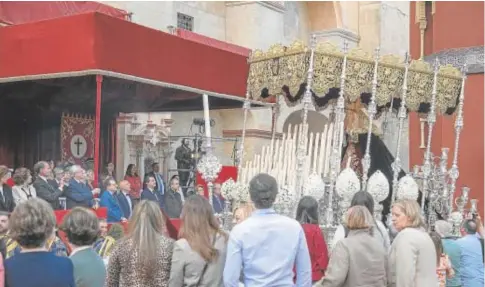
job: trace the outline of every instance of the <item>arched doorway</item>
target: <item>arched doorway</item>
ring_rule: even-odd
[[[310,110],[307,117],[308,129],[308,138],[311,132],[316,136],[316,133],[323,133],[325,125],[326,125],[330,122],[328,118],[324,115],[318,112]],[[288,116],[283,125],[283,133],[289,132],[289,127],[291,124],[291,131],[293,132],[295,125],[302,125],[301,109],[293,112]],[[312,151],[311,155],[310,162],[313,162],[315,154]],[[315,142],[311,144],[314,148]]]

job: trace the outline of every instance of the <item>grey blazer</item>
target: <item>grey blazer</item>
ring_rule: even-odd
[[[339,241],[333,249],[329,264],[324,277],[319,286],[326,287],[358,287],[362,286],[383,287],[388,287],[388,262],[387,253],[381,241],[370,235],[369,230],[350,230],[347,238],[345,238]],[[380,232],[375,229],[374,232]]]
[[[389,260],[390,274],[390,286],[395,287],[425,287],[438,286],[437,275],[436,276],[437,259],[436,250],[433,242],[429,235],[423,229],[413,228],[406,228],[400,231],[392,243]]]
[[[169,287],[200,287],[204,286],[211,287],[223,287],[223,280],[222,278],[226,255],[227,241],[225,237],[219,234],[218,233],[214,246],[218,250],[219,255],[215,262],[209,263],[203,277],[200,281],[200,285],[197,286],[200,277],[206,262],[198,253],[192,250],[188,242],[184,238],[176,241],[173,252],[171,269],[169,283]]]

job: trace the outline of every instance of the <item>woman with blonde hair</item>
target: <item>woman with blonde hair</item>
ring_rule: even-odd
[[[12,188],[12,192],[15,203],[18,204],[32,198],[36,198],[36,190],[32,184],[32,176],[30,170],[26,168],[21,167],[16,169],[14,173],[13,178],[15,184]]]
[[[423,287],[438,286],[438,282],[436,274],[436,260],[437,256],[435,246],[431,238],[425,230],[420,207],[416,200],[397,200],[392,206],[391,212],[393,225],[398,232],[391,246],[389,261],[390,275],[390,280],[391,286],[404,287]]]
[[[346,287],[363,286],[384,287],[388,286],[387,252],[381,242],[377,239],[373,237],[374,232],[379,232],[375,230],[374,218],[365,206],[354,206],[349,209],[346,216],[346,225],[349,230],[348,236],[337,242],[333,250],[327,270],[322,282],[320,286],[329,287]]]
[[[222,278],[226,254],[228,235],[220,229],[218,221],[214,215],[213,210],[208,200],[199,195],[193,195],[185,200],[181,216],[182,223],[179,234],[179,239],[175,244],[173,253],[169,287],[196,287],[200,286],[217,287],[223,287],[223,282]]]
[[[143,200],[136,206],[129,224],[128,233],[112,250],[108,265],[106,287],[164,287],[168,286],[171,264],[174,241],[167,236],[165,222],[165,218],[162,213],[158,204],[151,201]]]

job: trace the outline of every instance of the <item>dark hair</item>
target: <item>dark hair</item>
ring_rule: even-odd
[[[150,178],[156,179],[155,178],[155,177],[151,175],[147,175],[146,177],[145,175],[144,182],[142,183],[147,184],[149,182]]]
[[[374,201],[372,196],[369,192],[365,191],[360,191],[356,193],[355,193],[351,201],[351,207],[356,206],[365,206],[372,215],[374,212]]]
[[[462,227],[468,235],[469,234],[475,234],[477,231],[477,225],[474,219],[468,219],[463,222]]]
[[[152,163],[151,167],[153,168],[155,165],[159,165],[159,163],[157,162],[153,162],[155,163]]]
[[[300,200],[298,204],[296,215],[296,220],[302,224],[319,224],[318,215],[318,203],[316,199],[310,196],[305,196],[300,199]]]
[[[16,169],[13,176],[13,180],[16,185],[20,185],[25,184],[28,178],[31,174],[30,170],[26,169],[28,168],[21,167]]]
[[[116,183],[116,181],[113,177],[109,176],[107,177],[103,180],[103,187],[106,188],[110,185],[112,181]]]
[[[437,267],[439,264],[441,255],[442,255],[444,251],[442,242],[441,237],[438,233],[433,231],[434,232],[430,232],[429,235],[431,238],[434,244],[436,250],[436,254],[437,258],[436,257],[437,263]]]
[[[93,244],[96,240],[98,236],[99,232],[99,222],[97,217],[95,213],[88,209],[81,207],[75,207],[65,216],[61,225],[60,229],[67,234],[66,235],[70,243],[77,246],[89,246]]]
[[[136,173],[132,173],[132,170],[135,165],[136,164],[129,164],[127,167],[125,174],[125,176],[133,177],[132,176],[138,177],[138,174],[135,172]]]
[[[264,173],[260,173],[252,178],[249,184],[249,189],[250,197],[254,204],[257,209],[264,209],[271,208],[275,202],[278,191],[278,185],[275,178],[268,174]]]

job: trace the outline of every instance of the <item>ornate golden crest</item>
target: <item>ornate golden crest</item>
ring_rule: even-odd
[[[309,65],[310,51],[300,40],[287,47],[278,44],[272,46],[266,53],[258,50],[253,52],[250,61],[250,70],[248,80],[249,90],[253,99],[259,99],[262,89],[267,88],[270,95],[281,95],[283,86],[287,86],[293,96],[298,92],[301,84],[306,82]],[[333,44],[329,42],[317,43],[314,52],[314,71],[312,89],[317,96],[325,96],[331,88],[340,88],[340,79],[342,72],[343,52]],[[374,64],[374,58],[360,48],[354,48],[348,53],[347,60],[344,94],[348,102],[353,102],[360,98],[361,93],[371,93]],[[404,79],[404,63],[402,57],[395,55],[386,55],[381,57],[378,63],[376,104],[380,106],[385,105],[393,98],[400,98]],[[430,103],[433,80],[433,69],[427,62],[420,60],[415,60],[410,63],[408,77],[407,107],[412,111],[417,111],[421,103]],[[449,108],[454,108],[461,86],[461,73],[454,67],[448,65],[440,67],[438,76],[436,105],[437,111],[443,113]]]

